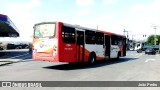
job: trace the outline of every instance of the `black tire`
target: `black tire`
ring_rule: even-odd
[[[156,55],[156,52],[153,52],[153,55]]]
[[[20,47],[16,47],[15,49],[20,49]]]
[[[120,52],[118,52],[117,57],[116,59],[119,60],[120,56]]]
[[[137,53],[142,53],[142,50],[139,49],[138,51],[137,49]]]
[[[96,60],[96,56],[93,52],[92,54],[90,54],[88,62],[90,63],[88,64],[93,64]]]

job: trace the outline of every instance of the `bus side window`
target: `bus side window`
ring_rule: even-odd
[[[119,36],[118,39],[118,45],[123,45],[123,42],[122,37]]]
[[[86,30],[85,33],[85,40],[86,44],[95,44],[95,32],[93,31]]]
[[[116,36],[114,35],[111,36],[112,45],[118,45],[118,40]]]
[[[98,44],[103,45],[104,43],[104,34],[99,32],[96,32],[96,44]]]
[[[63,42],[68,43],[75,43],[75,28],[64,26],[62,26],[62,36]]]

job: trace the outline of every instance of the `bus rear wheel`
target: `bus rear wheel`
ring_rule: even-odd
[[[117,56],[117,60],[119,60],[120,56],[120,52],[118,52]]]
[[[91,53],[89,57],[89,62],[88,60],[89,64],[93,64],[96,60],[96,55],[93,53]]]

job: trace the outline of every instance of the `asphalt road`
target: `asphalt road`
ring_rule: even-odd
[[[60,63],[41,61],[35,61],[31,59],[31,53],[26,50],[18,50],[20,51],[14,50],[16,51],[7,51],[4,55],[0,57],[0,81],[160,81],[160,56],[159,54],[155,55],[146,55],[143,53],[137,53],[134,51],[128,51],[126,57],[120,58],[120,60],[112,60],[100,62],[91,65],[83,64],[72,64],[72,65],[65,63]],[[160,90],[160,88],[152,88],[146,87],[148,88],[143,88],[131,87],[133,88],[127,87],[123,87],[122,90],[133,90],[137,89],[142,90],[142,89],[147,90]],[[59,90],[63,89],[68,90],[85,90],[86,88],[82,87],[80,88],[76,87],[72,88],[66,87],[63,88],[55,87],[54,90]],[[91,87],[86,89],[89,90],[98,90],[102,89],[104,90],[108,89],[110,90],[115,89],[113,90],[118,90],[121,88],[109,87],[94,88]],[[42,88],[44,89],[48,89],[53,90],[53,88]],[[36,88],[32,88],[34,89],[36,90]]]

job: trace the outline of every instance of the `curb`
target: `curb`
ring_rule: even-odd
[[[0,62],[0,66],[2,66],[10,64],[15,63],[19,61],[21,61],[17,59],[13,60],[1,59]]]

